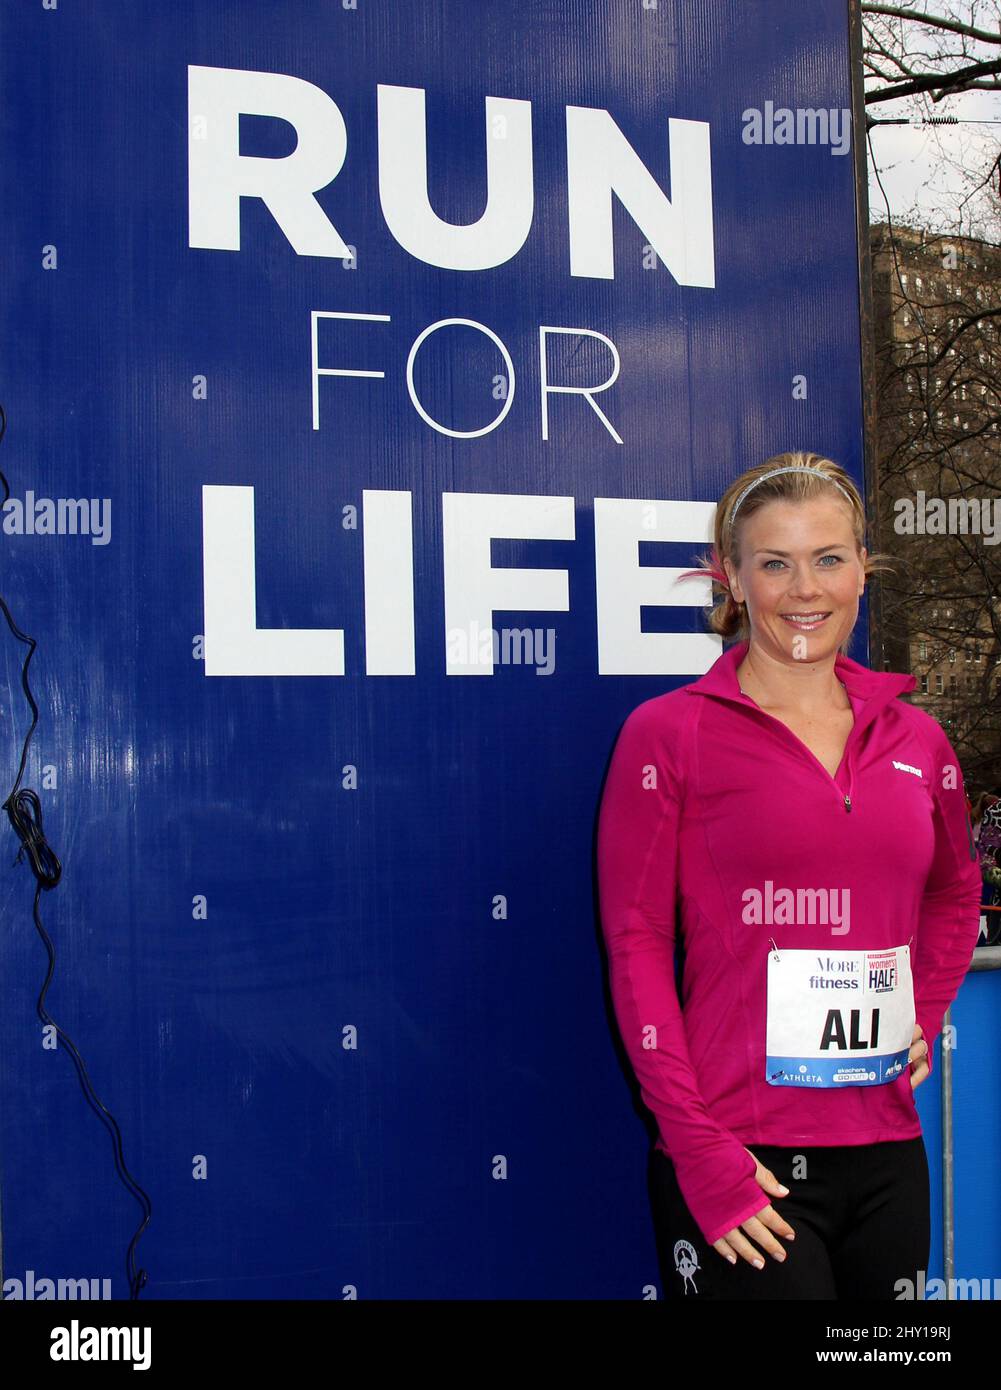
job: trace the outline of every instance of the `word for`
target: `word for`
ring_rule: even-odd
[[[478,321],[462,318],[447,318],[426,326],[411,345],[406,362],[405,379],[410,401],[418,415],[437,432],[453,438],[477,438],[488,434],[500,426],[513,405],[516,387],[515,366],[506,344],[490,327]],[[430,336],[453,325],[463,325],[481,332],[495,344],[504,361],[504,402],[493,419],[477,429],[462,431],[451,428],[430,415],[417,395],[413,371],[415,359],[421,346]],[[613,340],[599,331],[588,328],[539,325],[539,360],[542,439],[549,439],[549,395],[554,394],[580,395],[585,399],[617,444],[624,441],[593,398],[613,385],[618,377],[620,365],[619,353]],[[548,341],[550,335],[597,338],[607,346],[612,363],[610,373],[603,382],[585,386],[571,386],[551,383],[549,378]],[[313,310],[311,314],[311,341],[312,421],[314,431],[320,428],[319,382],[321,377],[354,377],[384,379],[384,371],[319,366],[318,323],[322,320],[360,320],[390,322],[390,315],[358,312]]]

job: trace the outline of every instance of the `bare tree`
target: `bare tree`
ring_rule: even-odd
[[[884,659],[896,669],[912,669],[921,679],[915,698],[942,722],[960,756],[971,789],[1001,785],[1001,548],[992,532],[995,500],[1001,499],[1001,294],[1000,201],[997,188],[999,154],[989,126],[955,125],[959,94],[1001,89],[1001,0],[861,0],[869,157],[885,206],[885,224],[872,228],[876,348],[876,410],[877,548],[898,557],[898,573],[879,578]],[[890,209],[873,146],[880,138],[874,128],[888,117],[900,123],[923,123],[931,149],[929,185],[910,209]],[[940,231],[926,229],[931,216]]]
[[[937,5],[928,0],[906,0],[896,4],[862,1],[866,105],[927,93],[934,104],[949,96],[972,89],[1001,90],[1001,14],[996,0],[945,0]]]
[[[884,650],[894,666],[928,677],[928,706],[940,717],[961,757],[971,786],[996,787],[1001,779],[1001,537],[993,525],[1001,519],[1001,355],[999,351],[1001,250],[979,243],[899,229],[874,230],[874,284],[877,312],[877,441],[880,534],[878,548],[898,557],[898,573],[881,579]]]
[[[1001,90],[1001,0],[904,0],[903,4],[862,0],[863,62],[870,160],[875,168],[878,161],[871,134],[872,126],[889,123],[923,125],[929,146],[929,179],[920,197],[925,217],[932,216],[940,228],[993,241],[1001,240],[1001,153],[989,125],[957,124],[956,107],[969,106],[954,99],[964,93]],[[896,219],[915,224],[921,216],[917,206],[896,209]],[[885,106],[903,97],[903,106]]]

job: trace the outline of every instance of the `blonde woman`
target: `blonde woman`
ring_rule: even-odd
[[[969,965],[978,934],[981,883],[957,757],[936,720],[897,697],[914,689],[915,677],[872,671],[846,657],[867,575],[884,565],[865,550],[864,504],[850,476],[832,460],[798,451],[773,457],[733,481],[715,511],[715,552],[706,565],[721,597],[708,616],[713,632],[735,640],[700,679],[638,705],[620,731],[604,788],[598,827],[599,896],[614,1007],[627,1054],[659,1131],[649,1159],[652,1203],[666,1296],[753,1299],[895,1299],[927,1271],[930,1226],[928,1168],[913,1091],[931,1073],[934,1040]],[[676,946],[684,963],[676,983]]]

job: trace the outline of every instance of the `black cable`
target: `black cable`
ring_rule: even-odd
[[[38,642],[18,628],[4,599],[0,595],[0,604],[12,633],[30,647],[22,667],[22,686],[33,714],[32,722],[24,740],[20,764],[14,786],[0,808],[5,810],[21,845],[14,863],[20,863],[26,852],[37,881],[32,918],[47,950],[49,967],[37,1004],[38,1015],[67,1045],[75,1064],[88,1101],[113,1131],[116,1169],[123,1183],[143,1208],[144,1216],[129,1245],[126,1258],[126,1274],[132,1299],[136,1299],[149,1278],[146,1270],[135,1266],[135,1248],[151,1218],[151,1203],[146,1193],[132,1177],[125,1163],[121,1135],[117,1122],[96,1095],[80,1053],[72,1041],[45,1010],[44,1000],[55,969],[55,950],[39,916],[38,905],[41,891],[54,889],[61,877],[61,864],[43,832],[41,806],[37,794],[29,788],[19,789],[26,764],[29,744],[38,720],[38,708],[28,684],[28,667]],[[6,431],[6,415],[0,404],[0,443]],[[5,503],[10,498],[10,490],[4,474],[0,471]]]

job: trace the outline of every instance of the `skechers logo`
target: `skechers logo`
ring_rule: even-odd
[[[920,769],[894,760],[892,764],[895,769],[911,773],[923,779],[923,774]]]

